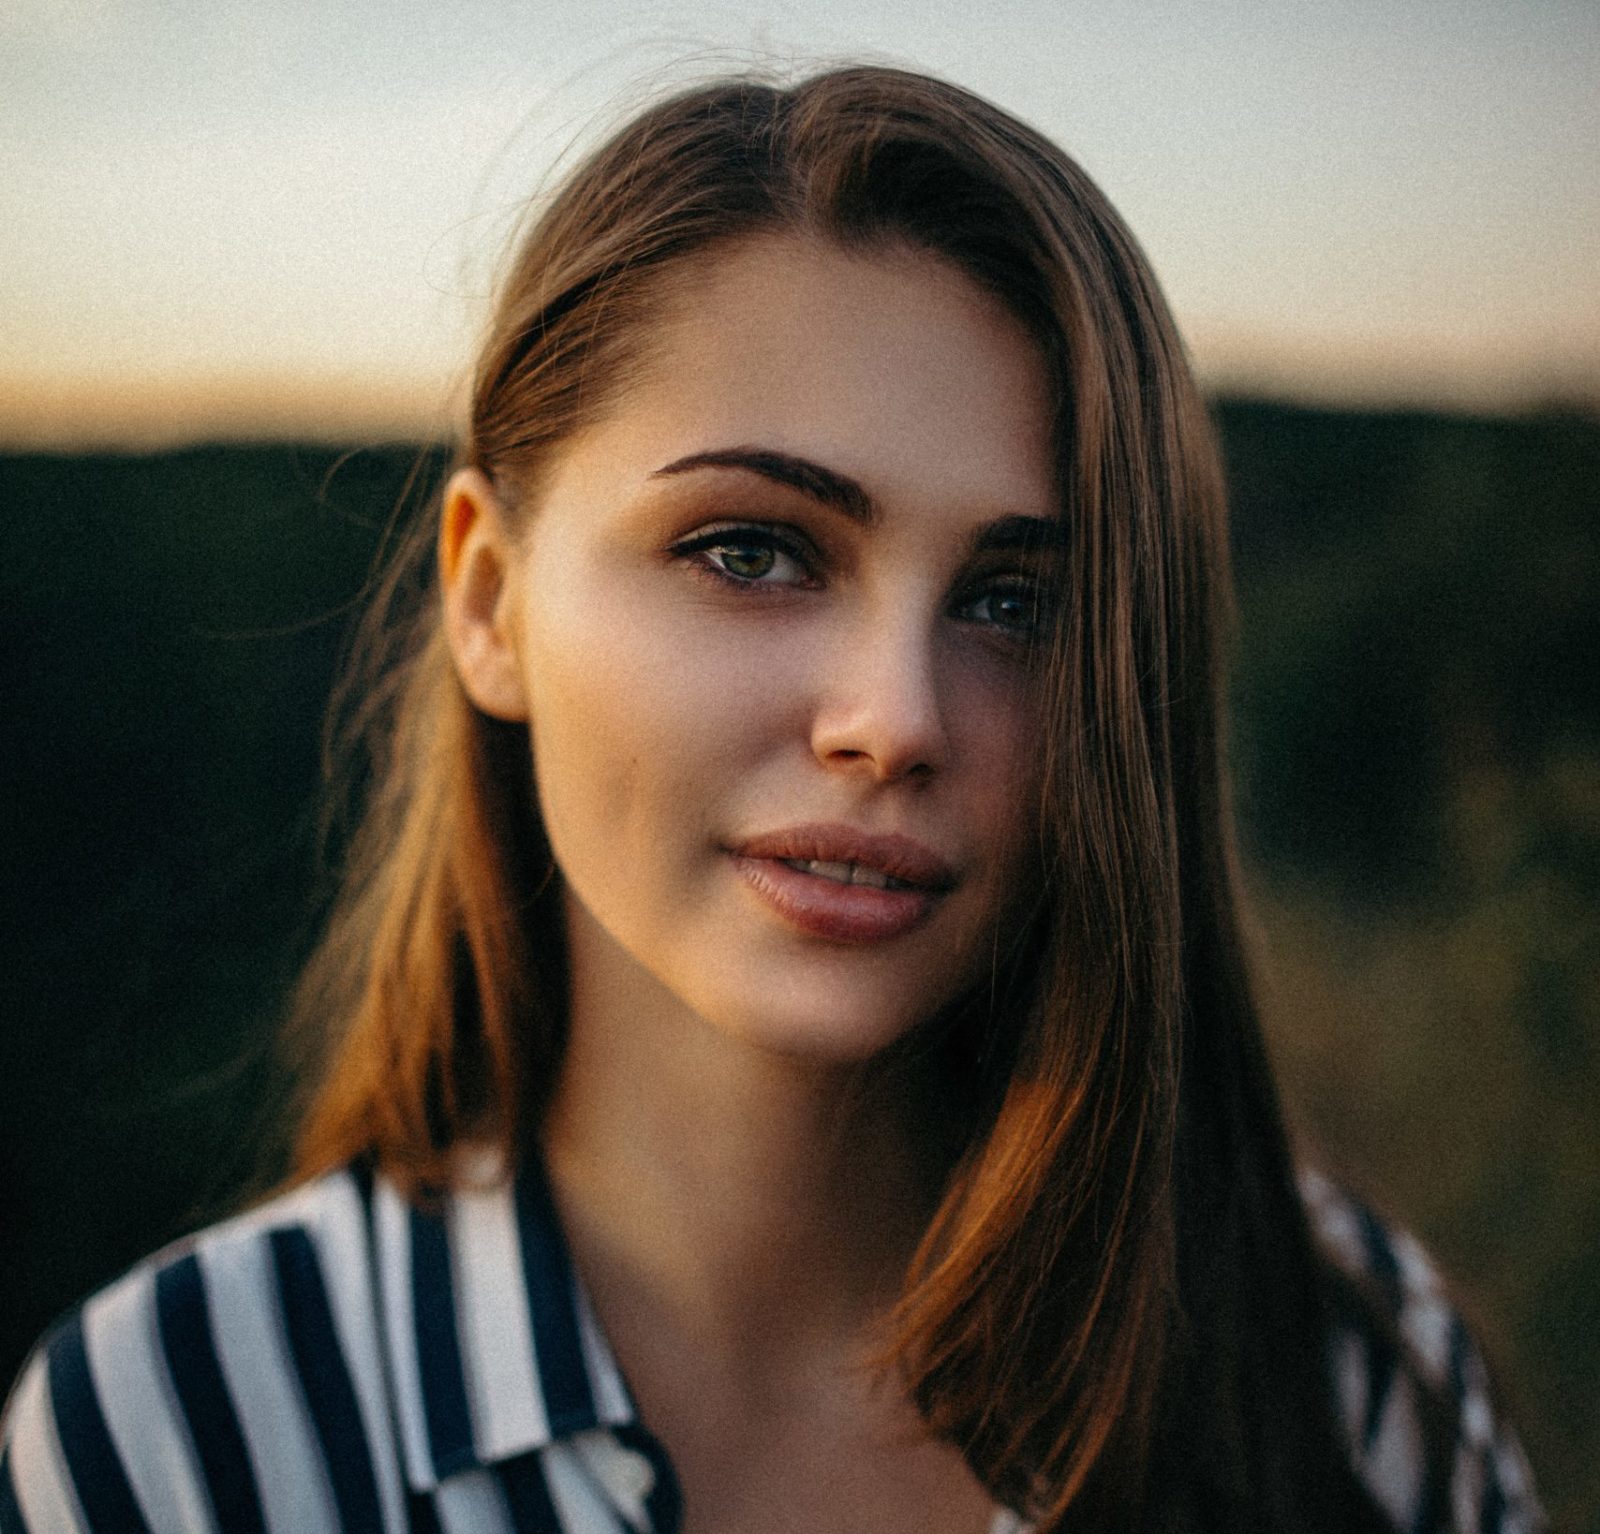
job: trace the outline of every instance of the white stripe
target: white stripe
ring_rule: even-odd
[[[1400,1315],[1399,1332],[1419,1370],[1428,1383],[1437,1389],[1447,1389],[1454,1313],[1440,1294],[1430,1292],[1409,1294]]]
[[[34,1534],[85,1534],[87,1526],[65,1468],[48,1399],[48,1386],[43,1355],[38,1353],[16,1389],[8,1411],[10,1434],[10,1465],[16,1496],[26,1528]]]
[[[599,1419],[603,1423],[614,1425],[634,1421],[635,1413],[625,1383],[608,1342],[600,1328],[583,1285],[579,1282],[575,1287],[575,1299],[580,1337],[587,1371]]]
[[[1430,1384],[1441,1389],[1447,1387],[1450,1356],[1453,1312],[1446,1299],[1440,1277],[1420,1245],[1408,1232],[1402,1230],[1391,1233],[1391,1246],[1401,1272],[1402,1300],[1399,1329]]]
[[[337,1531],[338,1523],[332,1491],[283,1332],[277,1286],[269,1265],[267,1239],[259,1229],[241,1228],[200,1244],[198,1254],[213,1315],[220,1365],[235,1408],[262,1496],[265,1521],[272,1534],[314,1534],[320,1530]]]
[[[1329,1257],[1345,1272],[1360,1276],[1366,1273],[1369,1261],[1361,1225],[1354,1205],[1325,1177],[1310,1168],[1302,1168],[1298,1175],[1299,1190],[1306,1207],[1313,1235]]]
[[[1295,1170],[1296,1180],[1301,1198],[1309,1206],[1319,1206],[1330,1198],[1332,1191],[1332,1185],[1327,1177],[1317,1168],[1310,1164],[1301,1164]]]
[[[146,1521],[155,1529],[214,1530],[215,1521],[199,1460],[186,1422],[182,1416],[159,1339],[153,1270],[143,1267],[89,1302],[83,1313],[85,1344],[91,1376],[113,1441]]]
[[[1485,1481],[1483,1457],[1469,1445],[1460,1445],[1456,1454],[1453,1466],[1450,1492],[1455,1528],[1464,1531],[1478,1529],[1481,1519],[1481,1510]]]
[[[1423,1449],[1410,1380],[1402,1373],[1396,1374],[1382,1410],[1377,1433],[1361,1467],[1367,1487],[1400,1528],[1412,1528],[1422,1489]]]
[[[429,1489],[438,1482],[427,1435],[416,1341],[413,1301],[409,1208],[394,1187],[380,1178],[375,1187],[374,1202],[380,1287],[390,1366],[409,1484],[416,1489]]]
[[[374,1291],[361,1198],[351,1175],[342,1173],[326,1179],[309,1221],[309,1230],[316,1245],[342,1353],[348,1365],[380,1495],[385,1527],[393,1534],[405,1534],[407,1522],[392,1431],[386,1405],[386,1395],[374,1309]]]
[[[439,1485],[435,1494],[435,1507],[443,1534],[516,1534],[500,1483],[496,1477],[483,1470],[471,1470],[450,1477]]]
[[[490,1188],[463,1187],[450,1196],[447,1220],[459,1337],[477,1450],[483,1459],[503,1457],[548,1441],[549,1428],[537,1373],[516,1213],[508,1181]]]
[[[1503,1492],[1509,1501],[1524,1501],[1532,1495],[1531,1474],[1519,1442],[1509,1429],[1502,1429],[1493,1450],[1493,1462]]]
[[[596,1485],[602,1489],[608,1504],[621,1510],[625,1517],[639,1528],[651,1528],[647,1500],[656,1485],[656,1471],[648,1457],[639,1450],[625,1446],[607,1429],[595,1429],[576,1434],[556,1448],[570,1448]],[[610,1529],[616,1524],[614,1519],[603,1527]],[[546,1465],[554,1463],[547,1454]]]
[[[541,1461],[551,1498],[560,1518],[563,1534],[627,1534],[614,1506],[606,1498],[601,1488],[617,1478],[626,1480],[632,1468],[615,1462],[602,1465],[608,1479],[598,1480],[593,1472],[598,1466],[586,1462],[598,1448],[597,1440],[603,1438],[611,1443],[619,1455],[634,1457],[634,1452],[616,1444],[609,1433],[579,1435],[589,1440],[590,1455],[582,1453],[576,1440],[555,1442],[541,1454]],[[634,1506],[627,1509],[641,1527],[650,1527],[644,1508],[638,1499],[627,1495],[632,1487],[617,1487]]]

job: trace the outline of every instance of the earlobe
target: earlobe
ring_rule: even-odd
[[[458,471],[445,487],[439,535],[438,554],[445,631],[455,668],[469,699],[481,710],[497,718],[519,721],[527,719],[526,693],[515,634],[512,596],[515,585],[515,552],[504,510],[490,481],[480,470],[469,468]]]

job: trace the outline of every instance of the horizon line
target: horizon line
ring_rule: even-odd
[[[196,378],[152,377],[137,382],[51,379],[0,373],[0,453],[156,452],[209,443],[323,443],[343,446],[357,440],[452,445],[465,435],[466,383],[447,384],[437,375],[377,379],[241,372]],[[1424,369],[1377,368],[1353,359],[1314,369],[1276,358],[1237,359],[1195,367],[1201,391],[1211,401],[1248,400],[1348,413],[1405,413],[1513,417],[1552,411],[1600,416],[1600,370],[1529,369],[1520,377],[1438,379]]]

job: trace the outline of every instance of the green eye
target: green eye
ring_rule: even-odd
[[[769,587],[802,586],[812,584],[812,565],[805,551],[775,528],[726,526],[705,531],[675,546],[674,554],[700,567],[707,574],[734,587]]]
[[[771,573],[776,563],[776,554],[773,548],[757,544],[730,542],[714,546],[706,551],[719,567],[731,576],[746,580],[759,580]]]

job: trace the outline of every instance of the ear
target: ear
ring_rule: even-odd
[[[490,481],[480,470],[469,468],[456,472],[444,492],[438,547],[445,631],[457,673],[469,698],[483,712],[505,720],[527,719],[526,689],[514,630],[512,597],[516,584],[516,549],[504,511]]]

